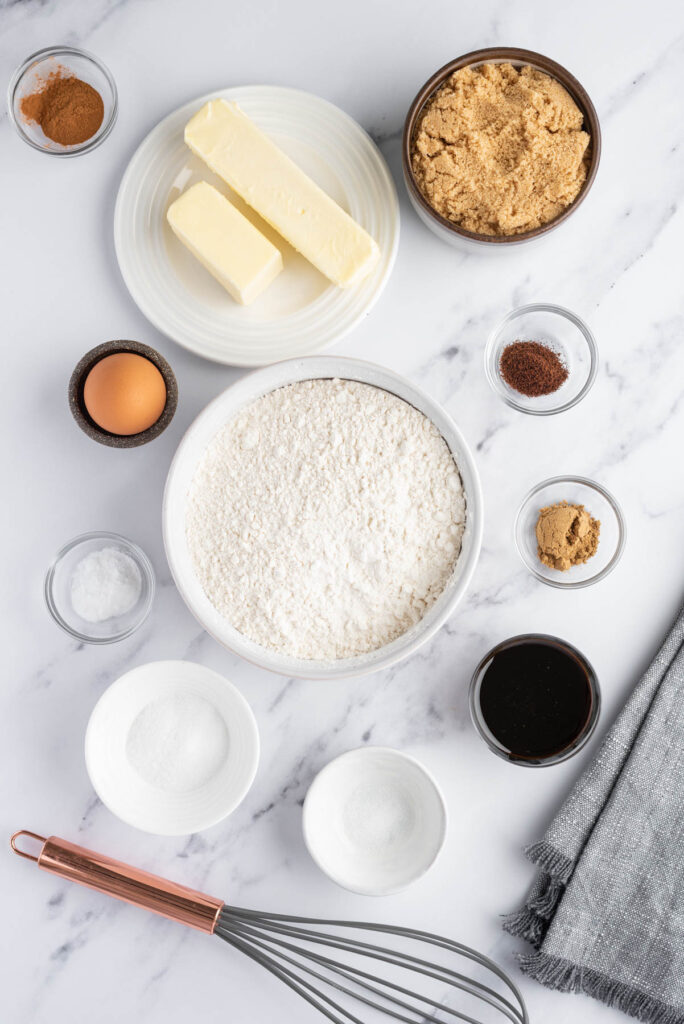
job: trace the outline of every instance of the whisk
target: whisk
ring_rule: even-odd
[[[365,1024],[379,1016],[411,1024],[457,1019],[472,1024],[483,1024],[472,1013],[483,1010],[489,1021],[505,1018],[515,1024],[530,1024],[520,991],[491,959],[460,943],[427,932],[381,924],[327,920],[282,915],[232,907],[217,899],[54,837],[46,838],[22,829],[9,840],[13,851],[49,872],[220,938],[272,973],[335,1024]],[[38,853],[29,852],[17,843],[22,836],[41,844]],[[476,968],[483,980],[460,972]],[[440,964],[438,960],[447,956],[455,962],[450,966]],[[376,936],[386,936],[390,945],[378,945]],[[368,1011],[372,1016],[359,1017],[356,1013]]]

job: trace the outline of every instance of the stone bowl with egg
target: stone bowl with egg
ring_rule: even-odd
[[[87,436],[105,446],[117,448],[129,448],[141,446],[158,437],[171,422],[177,406],[178,390],[176,378],[168,362],[154,349],[137,341],[117,340],[98,345],[83,356],[72,373],[68,391],[70,409],[78,425]],[[97,407],[87,408],[86,384],[92,371],[109,356],[127,354],[151,364],[157,371],[138,380],[134,371],[131,379],[133,406],[127,411],[126,395],[120,393],[106,398],[106,380],[97,399],[97,404],[103,403],[103,411],[109,418],[106,422],[111,429],[105,429]],[[142,411],[144,428],[131,417],[140,417]]]
[[[170,468],[163,501],[163,529],[166,554],[175,583],[189,609],[205,629],[220,643],[244,659],[270,671],[297,678],[335,679],[366,674],[383,669],[408,657],[435,634],[453,612],[463,597],[474,572],[481,545],[483,520],[482,496],[477,469],[472,455],[462,435],[447,413],[437,403],[408,380],[386,368],[360,360],[340,357],[305,357],[275,364],[243,377],[212,401],[192,424],[180,444]],[[464,529],[459,556],[444,589],[420,620],[389,643],[363,654],[327,661],[295,658],[256,643],[239,631],[213,605],[203,588],[194,566],[186,531],[190,489],[199,463],[208,447],[224,426],[254,401],[289,384],[324,379],[360,382],[388,392],[412,406],[431,421],[453,456],[461,479],[466,508]]]
[[[457,248],[484,253],[505,251],[514,245],[541,239],[563,223],[576,211],[588,194],[596,177],[601,153],[601,133],[597,112],[587,92],[575,77],[561,65],[547,57],[533,51],[512,47],[494,47],[470,52],[449,62],[433,74],[418,92],[409,109],[404,126],[402,146],[403,176],[410,201],[421,220],[437,237]],[[428,103],[455,72],[467,68],[474,69],[489,64],[509,64],[518,69],[529,67],[557,81],[565,90],[583,115],[583,130],[589,134],[590,140],[585,158],[586,177],[576,198],[555,217],[530,230],[508,234],[487,234],[468,230],[455,221],[444,216],[433,207],[419,185],[413,166],[414,145],[420,119]]]

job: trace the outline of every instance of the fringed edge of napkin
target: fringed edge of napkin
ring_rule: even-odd
[[[519,957],[521,971],[549,988],[560,991],[586,994],[647,1024],[684,1024],[684,1015],[679,1011],[623,983],[608,978],[595,970],[579,966],[541,952]]]
[[[557,850],[549,843],[544,841],[528,845],[524,851],[527,858],[550,876],[563,887],[569,881],[574,867],[573,861]]]
[[[540,873],[535,880],[522,908],[504,917],[503,924],[504,930],[515,936],[525,939],[536,949],[540,948],[551,920],[573,870],[573,862],[547,842],[541,841],[525,848],[525,855],[539,868]]]

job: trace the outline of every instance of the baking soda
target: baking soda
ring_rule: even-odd
[[[357,786],[347,799],[342,816],[345,838],[361,854],[376,857],[383,852],[390,852],[398,846],[404,845],[415,829],[415,812],[413,802],[408,794],[398,785],[373,781]]]
[[[70,593],[72,606],[77,615],[88,623],[102,622],[127,613],[138,603],[142,589],[142,577],[139,567],[129,555],[114,547],[105,547],[88,554],[78,562],[72,575]]]

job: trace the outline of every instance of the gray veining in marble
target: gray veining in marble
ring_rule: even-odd
[[[204,0],[0,0],[0,65],[4,82],[29,52],[60,41],[84,46],[100,55],[115,74],[120,94],[120,121],[104,147],[77,161],[51,161],[20,143],[3,110],[0,125],[3,264],[3,503],[6,539],[2,577],[5,666],[0,703],[0,837],[22,827],[59,834],[244,905],[313,914],[376,918],[443,931],[494,956],[518,976],[534,1022],[610,1024],[621,1016],[589,1000],[550,992],[516,974],[513,940],[501,934],[499,915],[518,905],[531,872],[520,850],[541,831],[577,773],[580,760],[537,773],[516,769],[489,755],[469,724],[466,689],[473,666],[489,645],[513,633],[534,630],[559,634],[583,649],[600,673],[607,725],[650,659],[681,598],[684,540],[684,309],[682,244],[684,177],[684,13],[672,0],[604,5],[584,0],[556,10],[540,0],[484,0],[479,6],[432,0],[424,18],[406,3],[352,0],[343,5],[265,0],[250,5]],[[430,645],[402,665],[371,677],[329,685],[276,678],[238,660],[201,632],[175,591],[164,560],[160,531],[160,497],[171,456],[189,422],[239,371],[202,362],[158,334],[132,303],[116,267],[111,226],[117,183],[139,140],[171,109],[214,88],[246,82],[274,82],[317,92],[345,109],[371,132],[389,162],[401,195],[402,237],[395,272],[374,311],[336,350],[373,359],[410,376],[446,405],[475,450],[484,488],[486,519],[482,556],[467,599]],[[400,130],[411,98],[432,71],[460,52],[497,43],[535,48],[567,65],[591,92],[602,122],[605,149],[597,183],[582,209],[541,248],[517,249],[495,260],[451,252],[426,231],[410,209],[401,185]],[[205,1021],[308,1023],[316,1014],[224,945],[38,873],[6,852],[3,856],[0,1021],[12,1024]],[[239,686],[257,714],[264,752],[255,785],[241,807],[221,825],[191,838],[165,839],[142,834],[117,821],[94,796],[84,769],[83,734],[92,706],[110,682],[128,668],[158,658],[190,658],[221,671]],[[447,845],[434,870],[403,895],[374,900],[344,893],[320,873],[306,853],[301,834],[301,804],[313,776],[331,757],[364,742],[397,746],[421,758],[440,781],[451,813]],[[627,516],[628,547],[617,571],[597,587],[571,594],[545,588],[526,573],[513,550],[512,521],[521,497],[537,480],[563,471],[593,476],[617,495]],[[489,332],[510,307],[531,301],[552,301],[575,310],[589,322],[598,339],[602,362],[594,390],[578,408],[542,422],[505,408],[487,387],[481,354]],[[56,630],[42,605],[42,576],[53,552],[71,537],[90,529],[115,529],[140,543],[153,560],[160,584],[152,616],[138,635],[111,648],[80,646]],[[85,350],[112,337],[135,337],[162,350],[180,379],[179,412],[164,435],[148,447],[122,452],[97,447],[74,427],[65,396],[70,371]]]

